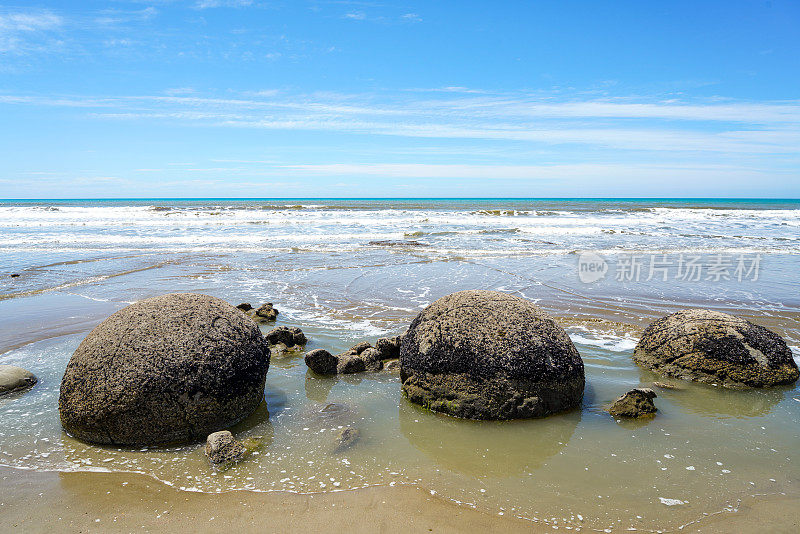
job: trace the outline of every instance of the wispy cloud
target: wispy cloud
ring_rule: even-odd
[[[226,7],[247,7],[253,5],[253,0],[198,0],[195,6],[198,9],[202,9]]]
[[[0,13],[0,52],[22,53],[47,48],[54,44],[52,32],[61,28],[64,24],[64,19],[60,16],[49,11],[27,11],[23,12]]]
[[[240,98],[203,97],[183,89],[170,89],[166,96],[152,95],[120,97],[45,97],[0,95],[0,103],[47,106],[90,108],[92,118],[167,122],[192,126],[285,130],[305,130],[416,138],[477,140],[522,143],[532,146],[575,145],[605,149],[660,152],[699,152],[740,154],[796,154],[800,145],[800,102],[678,101],[634,97],[580,100],[576,98],[521,94],[469,94],[452,98],[448,95],[417,98],[412,93],[388,92],[369,94],[343,94],[331,93],[297,94],[275,91],[251,92]]]

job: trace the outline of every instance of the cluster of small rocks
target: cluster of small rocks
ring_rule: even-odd
[[[305,363],[314,372],[321,375],[350,374],[368,371],[378,371],[382,369],[384,360],[396,360],[399,356],[403,335],[378,339],[374,347],[368,342],[362,342],[355,345],[345,352],[334,355],[324,349],[316,349],[309,352],[305,355]]]

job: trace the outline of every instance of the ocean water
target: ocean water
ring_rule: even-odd
[[[635,366],[630,358],[641,329],[654,318],[685,307],[702,306],[738,314],[776,330],[800,356],[800,230],[800,201],[505,199],[461,200],[172,200],[0,201],[0,362],[22,365],[42,379],[30,393],[0,399],[0,465],[44,470],[101,470],[142,472],[186,490],[215,492],[233,489],[308,492],[341,491],[373,485],[414,484],[466,506],[564,528],[609,530],[677,528],[724,510],[733,510],[750,495],[795,493],[800,477],[800,393],[795,386],[759,391],[736,391],[676,381],[681,390],[658,390],[658,417],[646,423],[618,422],[603,411],[607,404],[631,387],[651,385],[656,376]],[[234,302],[273,302],[281,312],[277,324],[300,326],[310,338],[308,349],[322,347],[336,353],[357,342],[403,332],[415,315],[433,300],[456,290],[478,288],[509,292],[536,301],[566,328],[586,363],[587,387],[582,408],[540,420],[497,423],[461,421],[423,411],[401,398],[398,375],[385,372],[322,379],[307,372],[300,353],[272,359],[262,409],[234,430],[241,436],[258,436],[262,447],[246,461],[224,472],[207,465],[200,444],[137,451],[103,448],[80,443],[60,431],[57,410],[58,385],[68,358],[89,330],[109,314],[140,299],[172,291],[200,291]],[[360,428],[362,439],[341,455],[332,446],[336,432],[347,425]]]

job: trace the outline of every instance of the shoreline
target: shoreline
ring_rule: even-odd
[[[5,525],[31,532],[51,532],[55,529],[86,532],[116,532],[147,531],[193,532],[197,523],[213,525],[218,524],[244,532],[303,532],[326,530],[360,533],[402,531],[414,532],[553,532],[553,525],[507,516],[494,515],[441,498],[418,486],[381,486],[323,493],[262,492],[239,490],[216,493],[192,492],[178,489],[145,474],[120,472],[67,472],[24,470],[0,466],[0,507]],[[684,525],[657,531],[717,533],[761,531],[767,526],[774,533],[794,533],[800,528],[800,495],[753,495],[741,502],[735,510],[710,513]],[[602,531],[604,526],[590,524],[588,520],[577,525],[556,524],[562,529],[570,525],[572,531]],[[776,516],[781,518],[780,524],[775,523]]]

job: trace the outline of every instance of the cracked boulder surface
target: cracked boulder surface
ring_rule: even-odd
[[[482,290],[471,290],[454,293],[435,301],[418,315],[403,338],[400,353],[400,373],[404,394],[413,402],[435,411],[463,418],[500,420],[544,416],[578,406],[582,400],[585,382],[583,362],[577,350],[563,329],[548,315],[528,300],[499,292]]]
[[[203,439],[209,434],[228,427],[250,415],[263,400],[265,382],[270,360],[269,347],[256,324],[231,305],[217,298],[199,294],[175,293],[143,300],[116,312],[95,328],[82,342],[70,359],[61,383],[59,409],[62,426],[73,436],[93,443],[130,446],[147,446]]]
[[[732,315],[705,309],[680,311],[657,320],[645,329],[634,351],[633,359],[639,365],[663,375],[700,382],[721,384],[726,387],[767,387],[795,382],[800,375],[790,349],[781,337],[768,329]]]

